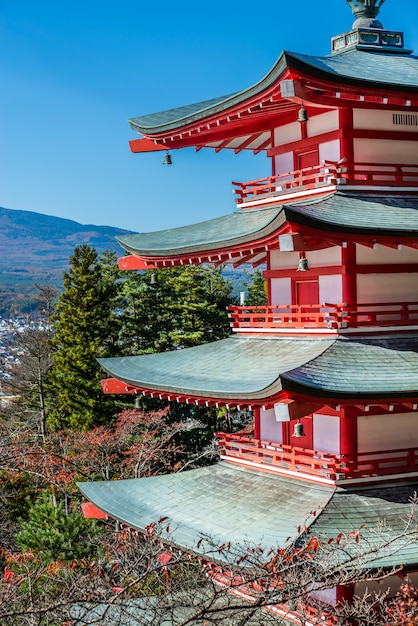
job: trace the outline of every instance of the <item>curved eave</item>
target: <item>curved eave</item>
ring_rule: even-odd
[[[404,55],[365,50],[350,50],[345,52],[319,57],[295,53],[288,53],[289,66],[293,69],[325,81],[356,87],[362,87],[368,91],[375,89],[399,92],[417,93],[418,85],[418,57],[413,55]]]
[[[304,526],[313,508],[322,509],[332,496],[334,490],[299,481],[293,481],[231,466],[222,462],[213,466],[169,475],[137,479],[105,482],[78,483],[78,487],[86,498],[111,517],[141,532],[150,524],[163,517],[169,517],[172,534],[167,538],[178,546],[193,552],[202,553],[209,545],[204,541],[199,548],[198,543],[203,536],[209,537],[218,545],[228,542],[238,545],[248,541],[257,545],[261,542],[270,546],[285,545],[289,537],[298,538],[298,528]]]
[[[325,398],[372,400],[386,398],[416,398],[418,394],[418,334],[406,334],[383,338],[366,337],[360,338],[338,338],[332,346],[317,357],[291,372],[284,373],[282,377],[283,388],[290,392],[297,392]]]
[[[416,398],[418,394],[418,335],[401,335],[382,339],[372,337],[356,338],[303,338],[295,337],[237,336],[192,348],[156,354],[117,358],[99,359],[101,366],[113,378],[134,389],[159,392],[176,398],[181,397],[221,400],[225,403],[262,404],[284,392],[300,394],[311,397],[354,400]]]
[[[257,83],[239,92],[205,101],[153,114],[131,118],[128,121],[133,130],[147,137],[157,137],[226,113],[267,93],[274,93],[277,100],[281,100],[279,80],[287,69],[300,74],[307,79],[323,81],[329,85],[335,84],[365,89],[368,93],[374,90],[402,93],[417,93],[418,85],[418,56],[358,50],[351,50],[346,52],[321,57],[306,55],[284,51],[269,72]],[[392,80],[396,76],[396,83]]]
[[[216,98],[191,105],[184,106],[154,114],[147,115],[128,119],[129,124],[133,130],[147,136],[155,135],[167,132],[192,124],[209,117],[217,115],[237,106],[249,99],[254,97],[266,90],[273,85],[288,66],[287,59],[287,53],[283,52],[269,72],[259,81],[250,87],[238,92],[225,96]]]
[[[119,237],[118,242],[127,252],[142,257],[164,257],[188,255],[215,249],[229,249],[233,247],[245,246],[273,234],[284,223],[284,217],[281,213],[281,207],[276,208],[247,211],[237,211],[229,215],[188,226],[153,232]]]
[[[396,537],[402,536],[411,510],[410,499],[418,487],[417,483],[356,490],[330,488],[250,470],[221,462],[213,466],[167,475],[116,481],[79,483],[78,487],[85,497],[107,515],[142,533],[147,526],[164,517],[172,530],[170,535],[163,529],[163,539],[186,550],[203,556],[210,546],[201,537],[211,537],[215,546],[231,542],[233,551],[240,547],[244,551],[248,545],[261,545],[267,550],[272,547],[283,546],[299,537],[300,529],[307,527],[312,535],[325,539],[343,533],[347,536],[361,527],[361,542],[359,547],[354,541],[351,549],[370,550],[369,557],[363,558],[359,564],[361,568],[390,567],[398,565],[411,566],[418,564],[418,550],[415,532],[409,539],[394,541]],[[393,542],[389,549],[375,550],[381,541]],[[228,559],[226,554],[218,556],[219,560]]]
[[[247,338],[235,336],[227,339],[181,350],[148,355],[115,358],[99,359],[100,366],[112,377],[135,388],[155,391],[178,396],[250,403],[259,403],[282,392],[281,374],[294,369],[315,358],[330,346],[333,340],[325,339],[303,339],[287,338],[279,340],[257,336]]]
[[[324,238],[325,233],[332,233],[331,241],[347,235],[361,239],[381,237],[392,239],[394,235],[403,239],[415,240],[418,235],[418,195],[409,197],[404,195],[373,196],[368,194],[352,194],[336,192],[316,200],[261,209],[241,210],[229,215],[193,225],[156,232],[126,235],[118,238],[120,245],[135,258],[144,260],[144,265],[136,269],[164,261],[192,263],[196,259],[217,261],[208,257],[219,255],[219,262],[234,262],[248,254],[249,263],[260,254],[262,261],[269,247],[278,247],[278,236],[289,224],[302,227],[313,236]],[[125,269],[129,269],[129,256],[127,261]]]
[[[295,224],[319,230],[336,233],[356,235],[371,235],[391,238],[394,234],[398,237],[415,239],[418,235],[418,195],[410,196],[399,194],[384,195],[360,194],[337,192],[315,202],[309,201],[292,205],[287,205],[286,215],[288,220]]]

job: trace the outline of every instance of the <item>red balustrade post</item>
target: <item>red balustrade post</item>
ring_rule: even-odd
[[[352,470],[357,471],[357,410],[353,407],[340,407],[340,454],[343,464],[346,457],[347,461],[347,466],[350,474]]]
[[[356,306],[357,302],[357,286],[356,263],[356,246],[354,242],[346,242],[346,246],[341,248],[342,276],[342,302],[346,303],[350,306]]]

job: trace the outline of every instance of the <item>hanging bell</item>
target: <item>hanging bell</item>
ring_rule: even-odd
[[[135,409],[141,409],[141,399],[140,397],[136,397],[135,400],[134,405]]]
[[[172,165],[172,160],[171,156],[168,151],[167,151],[164,158],[163,163],[165,165]]]
[[[298,121],[302,123],[303,122],[307,122],[309,118],[308,115],[308,113],[302,103],[301,107],[298,112]]]
[[[297,271],[303,271],[301,272],[308,271],[309,269],[309,267],[307,257],[306,259],[305,255],[302,255],[299,260]]]
[[[298,438],[305,436],[303,425],[299,420],[296,424],[295,422],[294,428],[293,437]]]

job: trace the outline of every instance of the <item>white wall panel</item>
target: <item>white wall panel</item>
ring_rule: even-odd
[[[300,140],[302,137],[301,130],[301,126],[299,122],[294,122],[274,129],[274,146],[286,145],[285,144]]]
[[[333,110],[326,113],[318,114],[320,115],[311,116],[307,124],[307,133],[308,137],[316,136],[317,135],[339,129],[339,114],[338,110]]]
[[[327,452],[331,454],[340,454],[340,422],[338,416],[332,416],[315,413],[313,416],[313,448],[317,451]]]
[[[387,163],[394,164],[416,164],[418,157],[418,142],[409,141],[378,139],[354,139],[354,160],[358,163],[372,163],[383,164]]]
[[[282,174],[286,174],[294,171],[295,167],[294,166],[294,157],[293,152],[287,153],[275,156],[275,171],[276,175]]]
[[[261,407],[260,412],[260,440],[276,443],[282,443],[283,437],[282,438],[283,429],[282,422],[277,422],[274,409],[264,410]]]
[[[366,274],[357,276],[357,300],[360,304],[386,302],[411,302],[418,301],[418,273],[404,274],[393,274]]]
[[[277,250],[272,250],[270,253],[270,269],[297,269],[299,260],[299,252],[285,252]]]
[[[321,165],[325,161],[337,161],[341,158],[340,145],[339,139],[334,141],[328,142],[319,145],[319,161]]]
[[[398,125],[393,123],[393,114],[399,114],[399,111],[376,110],[354,109],[353,112],[353,127],[356,129],[388,130],[409,132],[412,128],[408,126]]]
[[[270,283],[271,295],[271,303],[274,305],[289,305],[292,303],[291,278],[273,278]]]
[[[373,415],[360,416],[357,421],[358,423],[358,453],[402,449],[412,447],[418,447],[418,412],[413,413]]]
[[[403,247],[399,250],[393,249],[380,245],[375,249],[360,245],[356,245],[356,250],[357,264],[360,265],[374,264],[378,265],[387,264],[399,264],[418,263],[418,250],[411,248]]]
[[[320,303],[324,303],[339,304],[342,302],[342,275],[329,275],[325,276],[319,276],[319,297]]]
[[[342,262],[341,249],[339,246],[332,246],[334,247],[327,248],[320,250],[316,250],[312,252],[307,252],[306,255],[309,263],[309,267],[313,268],[316,267],[323,267],[340,266]]]

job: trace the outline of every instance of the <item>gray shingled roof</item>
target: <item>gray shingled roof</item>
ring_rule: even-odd
[[[271,70],[259,81],[252,86],[239,92],[205,101],[152,114],[132,118],[128,120],[133,130],[149,135],[166,132],[226,110],[260,93],[273,85],[287,67],[294,67],[308,73],[319,73],[323,78],[336,81],[340,83],[367,84],[367,88],[384,86],[414,90],[418,87],[418,57],[405,54],[354,50],[322,57],[313,56],[289,52],[283,52]]]
[[[208,110],[212,111],[216,106],[234,97],[237,94],[233,93],[225,96],[222,96],[172,109],[129,119],[128,121],[134,129],[141,128],[143,132],[150,131],[156,127],[164,126],[168,123],[184,119],[191,120],[196,114],[200,114],[204,111]]]
[[[295,387],[303,389],[306,393],[310,391],[337,397],[365,396],[371,398],[376,397],[407,396],[418,392],[418,336],[409,334],[379,338],[368,337],[358,338],[338,338],[332,346],[309,362],[283,375],[283,388]]]
[[[163,257],[181,254],[185,255],[248,244],[272,234],[287,221],[303,224],[312,228],[334,232],[358,234],[372,233],[377,236],[391,236],[395,231],[399,237],[416,237],[418,233],[418,196],[403,196],[399,194],[383,196],[336,192],[324,198],[308,202],[290,204],[262,209],[240,210],[228,215],[192,225],[160,231],[122,236],[118,238],[120,245],[129,253],[146,256]]]
[[[348,533],[358,529],[362,525],[360,549],[368,544],[371,548],[401,535],[405,530],[408,518],[412,511],[411,500],[418,489],[418,485],[415,481],[411,483],[386,486],[371,486],[361,489],[348,489],[338,488],[326,506],[325,510],[313,523],[310,528],[310,534],[324,536],[336,536],[339,532]],[[390,547],[380,551],[375,561],[370,555],[367,567],[390,567],[397,564],[408,566],[418,564],[418,553],[417,532],[410,542],[405,539],[394,542]],[[415,514],[410,527],[410,531],[416,527],[417,520]]]
[[[254,399],[267,397],[281,390],[280,373],[294,370],[318,356],[332,344],[334,340],[324,339],[309,339],[285,338],[278,340],[261,337],[234,337],[186,349],[147,355],[99,359],[100,364],[110,375],[130,384],[146,388],[175,393],[197,396],[201,395],[216,398]]]
[[[257,335],[244,337],[235,336],[219,341],[181,350],[156,354],[116,358],[99,359],[100,364],[109,375],[134,386],[175,394],[247,401],[262,401],[284,389],[314,395],[339,398],[358,397],[368,398],[409,397],[418,393],[418,335],[404,334],[385,338],[365,337],[330,338],[263,336]]]
[[[371,233],[376,235],[389,236],[396,232],[397,236],[406,237],[416,237],[418,233],[418,196],[407,196],[399,194],[386,195],[358,194],[337,192],[324,199],[314,202],[298,203],[287,207],[287,218],[291,221],[296,221],[317,228],[337,232],[349,232],[354,234]]]
[[[262,210],[240,211],[221,217],[188,226],[147,233],[122,236],[118,240],[123,248],[132,253],[148,255],[189,253],[203,251],[209,247],[223,247],[226,243],[234,245],[240,245],[253,240],[256,237],[267,236],[276,230],[283,218],[277,220],[281,209],[276,207]]]
[[[234,545],[261,544],[267,548],[286,544],[288,537],[295,539],[299,536],[298,527],[308,524],[311,533],[318,536],[335,537],[341,532],[348,533],[364,525],[361,532],[365,545],[377,545],[381,536],[376,532],[380,523],[387,522],[383,537],[390,539],[403,532],[405,519],[410,511],[409,497],[418,489],[418,484],[370,487],[366,489],[348,489],[320,486],[306,482],[263,473],[222,462],[213,466],[176,474],[137,479],[103,482],[79,483],[79,487],[86,498],[111,517],[139,530],[165,516],[169,517],[171,530],[170,540],[181,547],[199,552],[205,551],[205,543],[199,549],[196,544],[201,537],[210,537],[218,545],[229,541]],[[396,552],[392,555],[384,551],[380,555],[379,565],[389,566],[396,564],[412,565],[418,563],[418,545],[415,541],[408,545],[400,542],[394,546]],[[369,566],[376,565],[370,558]]]
[[[357,83],[367,83],[367,87],[379,86],[379,84],[390,86],[395,89],[404,88],[417,90],[418,84],[418,56],[405,54],[358,50],[353,50],[334,54],[323,57],[319,57],[297,53],[291,53],[290,56],[305,66],[329,75],[328,78],[340,80],[349,79]]]
[[[174,474],[138,479],[84,483],[78,485],[84,496],[101,510],[133,528],[142,530],[149,524],[165,516],[170,517],[174,543],[194,550],[199,539],[204,536],[210,537],[219,544],[229,541],[237,544],[248,540],[257,544],[262,541],[268,546],[285,544],[287,537],[298,537],[297,527],[305,523],[312,509],[321,510],[332,497],[334,489],[319,486],[300,481],[294,481],[232,466],[222,462],[213,466]]]

